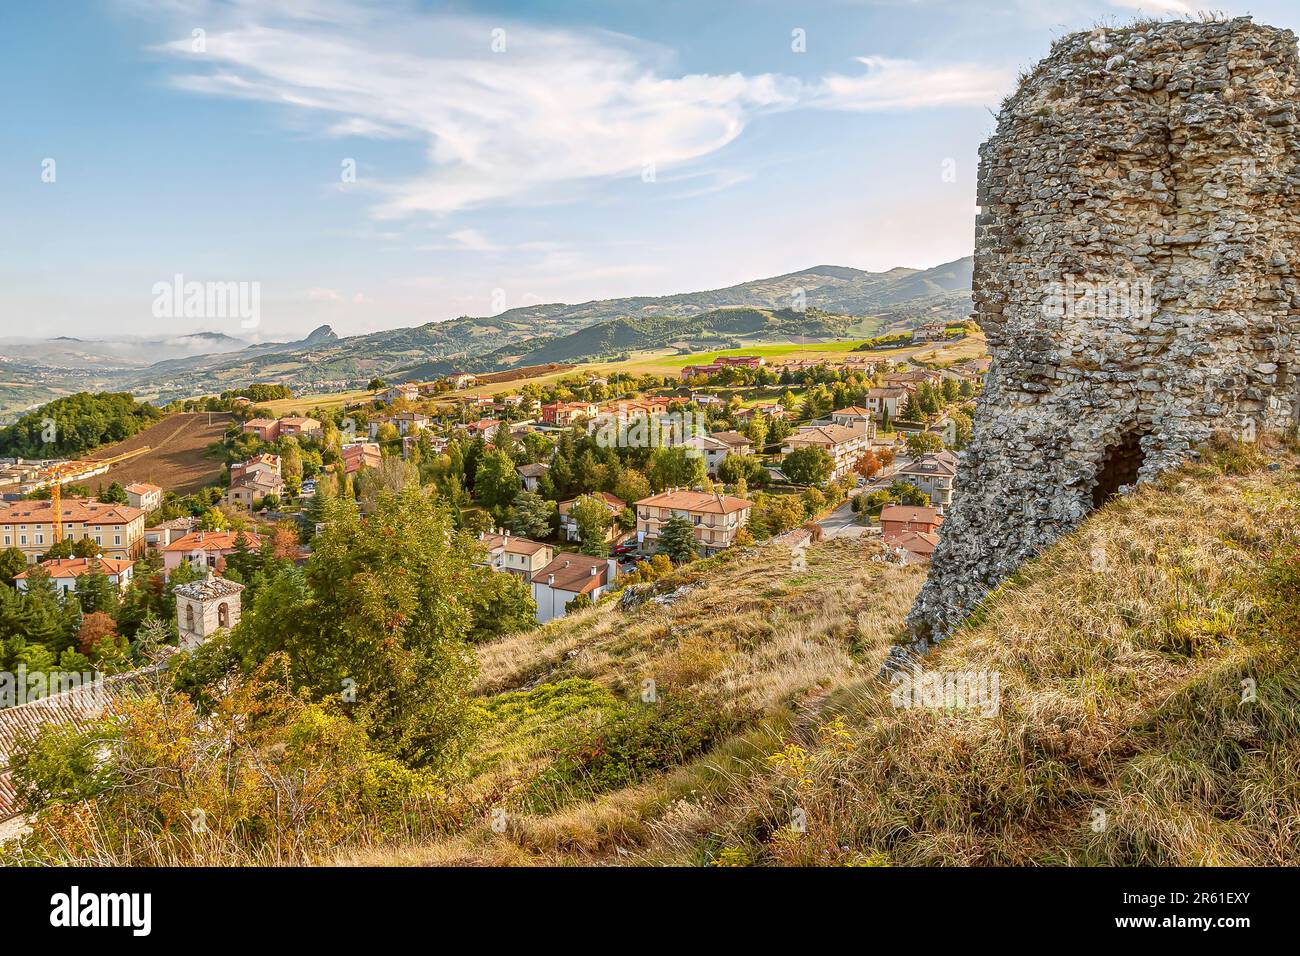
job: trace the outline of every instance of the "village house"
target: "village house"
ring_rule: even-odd
[[[272,442],[282,437],[303,437],[312,438],[319,437],[323,431],[323,426],[317,419],[291,416],[280,419],[252,418],[243,423],[242,432],[255,434],[261,441]]]
[[[279,475],[268,471],[257,470],[243,476],[237,484],[232,484],[226,492],[225,499],[228,504],[241,506],[250,510],[254,507],[254,503],[262,501],[269,495],[284,496],[285,482]]]
[[[159,550],[193,530],[197,522],[196,518],[187,516],[168,520],[151,527],[145,529],[145,543],[147,549]]]
[[[520,476],[527,491],[536,492],[540,478],[549,472],[549,465],[542,463],[530,463],[518,466],[516,470]]]
[[[898,469],[895,474],[897,478],[914,485],[930,496],[931,504],[944,513],[951,507],[956,478],[958,462],[957,456],[953,452],[944,450],[936,453],[930,453]]]
[[[382,394],[383,399],[387,404],[392,404],[400,400],[414,402],[419,400],[421,392],[419,383],[410,382],[394,385],[386,389]]]
[[[910,391],[915,391],[916,387],[923,383],[934,385],[940,384],[943,376],[940,372],[924,368],[915,368],[885,375],[882,380],[886,387],[899,387],[906,388]]]
[[[719,364],[715,363],[709,364],[700,364],[683,366],[679,377],[683,380],[688,380],[696,376],[707,376],[715,373],[719,371],[724,367]]]
[[[541,419],[543,423],[560,426],[566,426],[571,425],[584,418],[589,419],[595,418],[600,412],[599,406],[595,403],[578,401],[572,402],[555,401],[541,406]]]
[[[832,411],[831,420],[833,424],[849,427],[865,428],[869,438],[874,438],[876,430],[872,410],[866,407],[858,406],[850,406]]]
[[[939,535],[930,532],[912,531],[902,531],[881,540],[908,564],[924,564],[930,561],[939,541]]]
[[[142,482],[135,482],[125,486],[125,491],[128,497],[128,504],[147,513],[161,508],[164,492],[162,488],[154,484]]]
[[[536,620],[540,624],[562,616],[566,613],[566,606],[581,595],[586,595],[594,602],[606,592],[617,577],[618,569],[616,560],[573,553],[564,553],[555,558],[531,578],[532,595],[536,605]]]
[[[280,456],[268,453],[261,453],[244,462],[230,464],[230,481],[231,485],[237,484],[255,472],[260,472],[280,477],[282,465]]]
[[[687,439],[684,443],[687,447],[695,450],[704,456],[707,473],[712,476],[716,475],[717,468],[728,454],[746,455],[751,453],[752,445],[747,436],[735,431],[721,431],[708,435],[696,435]]]
[[[869,430],[868,423],[860,423],[854,427],[836,424],[803,426],[786,438],[782,453],[788,454],[798,449],[808,447],[818,447],[826,451],[832,461],[832,481],[851,472],[858,460],[870,447],[873,429]]]
[[[881,539],[887,542],[891,535],[909,531],[932,533],[936,532],[944,519],[937,508],[907,505],[888,505],[883,508],[880,514]]]
[[[740,367],[757,368],[765,366],[765,359],[761,356],[753,356],[744,355],[740,356],[719,356],[715,358],[714,363],[720,366],[727,367]]]
[[[686,517],[694,526],[697,548],[705,557],[715,554],[733,545],[737,532],[748,522],[753,503],[746,499],[709,492],[674,489],[636,501],[638,544],[642,551],[651,551],[665,522],[674,515]]]
[[[164,564],[164,575],[168,577],[183,562],[189,562],[197,571],[219,570],[226,558],[237,551],[237,543],[242,534],[248,549],[255,551],[261,546],[261,537],[254,532],[222,531],[196,531],[179,538],[162,549]]]
[[[513,535],[508,530],[498,529],[497,531],[479,533],[478,540],[487,552],[488,566],[494,570],[509,573],[519,577],[527,583],[554,559],[554,549],[550,545]]]
[[[784,406],[778,403],[761,403],[740,409],[736,414],[737,419],[742,422],[747,421],[757,412],[772,420],[780,420],[786,418],[786,410]]]
[[[135,561],[144,555],[145,511],[128,505],[106,504],[89,499],[65,498],[61,503],[62,538],[73,542],[89,538],[100,547],[102,556]],[[54,525],[52,503],[47,500],[24,500],[0,503],[0,537],[5,548],[13,547],[22,551],[30,564],[39,560],[54,543]]]
[[[478,378],[475,375],[467,373],[454,373],[446,377],[446,380],[453,389],[464,389],[476,383]]]
[[[620,533],[616,521],[626,507],[626,502],[614,495],[604,492],[596,492],[589,495],[604,504],[613,520],[606,532],[606,541],[616,540]],[[560,528],[568,541],[582,541],[576,521],[571,517],[571,510],[580,498],[575,498],[559,502],[557,508],[560,518]]]
[[[907,408],[909,397],[909,390],[901,386],[875,387],[868,389],[865,400],[870,411],[878,420],[882,420],[886,412],[891,420],[897,419]]]
[[[345,474],[353,475],[365,468],[378,468],[382,462],[382,453],[379,445],[371,442],[355,442],[342,446],[341,451]]]
[[[384,424],[392,424],[400,436],[416,435],[431,424],[432,420],[430,416],[421,413],[408,411],[395,413],[391,416],[372,419],[368,424],[369,437],[373,440],[377,438],[380,430]]]
[[[76,592],[77,579],[90,572],[93,564],[97,564],[113,586],[121,592],[132,581],[134,561],[105,557],[95,559],[79,558],[50,560],[37,565],[48,573],[52,584],[59,593],[68,594]],[[27,590],[31,571],[24,571],[14,577],[14,585],[20,592]]]
[[[916,341],[938,341],[945,338],[947,323],[941,322],[930,322],[920,325],[913,333],[913,339]]]

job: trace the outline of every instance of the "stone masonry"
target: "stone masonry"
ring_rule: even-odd
[[[1286,431],[1297,422],[1296,350],[1300,289],[1294,270],[1300,238],[1300,77],[1295,34],[1239,19],[1219,22],[1168,22],[1065,36],[1003,104],[996,133],[980,150],[974,284],[977,319],[987,333],[993,363],[977,409],[973,440],[961,464],[955,503],[909,623],[916,638],[940,640],[1018,565],[1069,531],[1106,498],[1189,459],[1195,445],[1220,430],[1252,442],[1264,429]]]

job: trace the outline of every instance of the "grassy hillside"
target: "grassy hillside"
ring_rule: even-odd
[[[334,860],[353,863],[852,864],[1295,864],[1300,861],[1300,520],[1296,457],[1277,451],[1271,471],[1262,455],[1230,446],[1103,509],[995,592],[970,624],[923,663],[926,670],[997,673],[1000,691],[998,712],[893,707],[889,685],[875,676],[922,574],[870,561],[862,546],[834,541],[810,550],[806,570],[795,571],[778,546],[733,555],[705,580],[699,567],[680,572],[679,584],[699,584],[665,608],[650,603],[628,613],[605,608],[482,648],[479,686],[489,731],[464,790],[471,809],[462,826],[442,839],[350,850]],[[659,702],[642,705],[637,694],[653,679]],[[504,833],[487,825],[493,809],[506,810]]]

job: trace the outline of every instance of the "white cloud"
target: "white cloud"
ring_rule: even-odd
[[[161,48],[193,69],[175,80],[184,88],[209,94],[260,100],[321,115],[321,131],[333,136],[408,137],[426,142],[427,170],[404,181],[367,184],[378,197],[372,213],[379,219],[450,213],[471,208],[573,199],[580,185],[620,177],[638,177],[650,162],[661,179],[727,147],[760,113],[805,107],[859,111],[996,102],[1010,81],[998,71],[972,66],[929,66],[902,60],[862,56],[862,73],[829,76],[812,83],[776,74],[669,74],[670,57],[659,47],[607,32],[556,29],[444,15],[396,15],[350,0],[286,0],[268,5],[237,0],[208,6],[198,22],[208,23],[204,53],[194,53],[188,35]],[[505,52],[492,52],[493,29],[504,29]],[[467,248],[477,240],[451,237]]]

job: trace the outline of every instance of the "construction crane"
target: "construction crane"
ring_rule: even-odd
[[[52,509],[52,544],[57,546],[61,542],[63,534],[61,515],[61,485],[64,473],[64,465],[55,465],[52,469],[50,484],[50,497]]]

